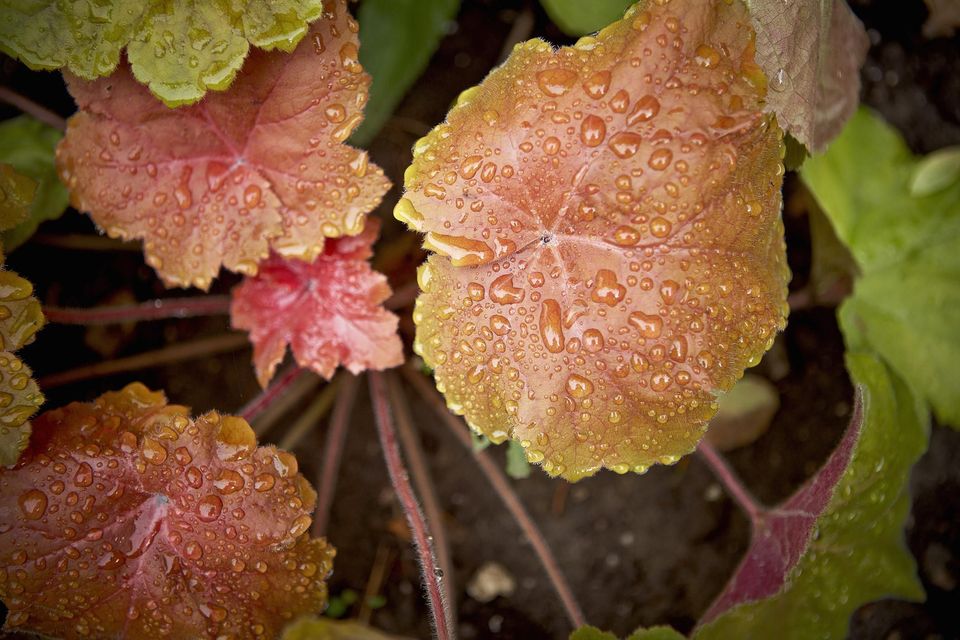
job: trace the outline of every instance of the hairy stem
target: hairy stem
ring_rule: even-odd
[[[351,374],[344,374],[338,390],[323,447],[323,455],[317,489],[318,494],[313,526],[313,536],[325,536],[332,507],[348,427],[358,388],[358,378]]]
[[[402,368],[402,373],[417,391],[430,405],[441,420],[466,448],[472,452],[481,470],[524,534],[544,568],[552,585],[558,596],[573,627],[577,628],[585,624],[585,619],[581,609],[558,563],[544,537],[512,488],[505,474],[491,457],[484,451],[475,451],[466,424],[448,410],[442,398],[426,377],[415,368],[410,362]]]
[[[238,415],[244,418],[248,423],[252,422],[258,417],[280,396],[304,374],[304,370],[297,366],[292,366],[270,385],[246,404],[238,411]]]
[[[304,437],[313,431],[333,405],[341,382],[341,376],[337,376],[325,386],[302,414],[296,420],[280,442],[278,447],[288,450],[292,450],[296,448]]]
[[[158,299],[138,304],[106,306],[87,308],[69,308],[49,306],[43,308],[44,315],[51,322],[62,324],[95,325],[140,321],[227,314],[230,307],[230,297],[225,295],[202,295],[193,297]]]
[[[435,633],[438,640],[451,640],[455,637],[439,583],[443,576],[436,562],[429,526],[424,517],[410,483],[408,475],[401,457],[385,384],[382,374],[374,371],[369,373],[370,392],[380,440],[387,468],[396,494],[405,514],[412,533],[433,620]]]
[[[455,583],[450,548],[443,521],[443,514],[418,436],[414,428],[408,405],[395,372],[386,372],[385,377],[402,447],[410,469],[416,489],[421,498],[426,516],[434,536],[438,562],[445,579],[441,583],[451,614],[451,619],[456,620]]]
[[[4,102],[35,118],[35,119],[61,131],[66,131],[66,120],[52,111],[28,98],[14,91],[7,87],[0,86],[0,101]]]
[[[765,513],[766,509],[752,494],[746,487],[726,460],[705,438],[700,442],[697,451],[700,456],[707,464],[715,476],[750,519],[755,528]]]

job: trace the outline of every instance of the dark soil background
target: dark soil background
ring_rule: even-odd
[[[604,473],[571,486],[539,472],[511,483],[551,544],[590,622],[623,635],[640,625],[669,624],[688,632],[735,567],[748,542],[749,524],[694,455],[672,467],[656,467],[642,477]],[[465,449],[408,388],[410,402],[442,506],[455,566],[453,574],[462,638],[564,638],[569,631],[563,611],[535,556]],[[787,329],[757,371],[775,382],[782,405],[769,431],[753,444],[729,454],[733,465],[758,497],[770,503],[786,497],[826,459],[850,417],[852,391],[843,367],[843,345],[831,307],[811,308],[793,312]],[[383,466],[368,398],[362,392],[352,417],[328,536],[339,551],[330,585],[332,595],[369,590],[386,599],[382,607],[363,610],[373,624],[392,633],[419,638],[431,636],[407,531]],[[868,27],[873,47],[863,73],[863,100],[900,129],[915,152],[928,152],[960,141],[960,38],[928,40],[920,32],[927,11],[921,0],[895,2],[854,0],[851,5]],[[862,607],[851,620],[851,639],[960,638],[960,516],[960,433],[934,426],[930,450],[915,468],[911,485],[914,502],[906,537],[928,594],[925,604],[885,600]],[[519,37],[539,35],[558,43],[569,42],[531,0],[466,0],[428,69],[370,149],[373,159],[400,185],[413,142],[441,119],[460,91],[479,82],[517,36],[517,17],[532,18],[533,29]],[[44,225],[32,241],[9,256],[9,266],[34,282],[45,304],[89,306],[184,294],[165,291],[135,246],[100,238],[87,218],[70,212],[62,220]],[[93,397],[137,378],[196,410],[235,411],[258,392],[247,348],[224,354],[46,389],[49,407]],[[50,325],[22,355],[39,377],[106,359],[122,357],[188,340],[225,334],[229,329],[227,318],[203,318],[94,329]],[[807,285],[811,265],[809,227],[801,187],[791,175],[787,182],[785,215],[795,291]],[[34,74],[9,59],[0,58],[0,81],[67,116],[73,108],[57,74]],[[517,582],[514,594],[483,604],[467,596],[464,587],[482,564],[499,562]],[[410,280],[423,257],[412,234],[408,251],[381,261],[396,287]],[[325,424],[302,441],[296,452],[308,477],[316,478]],[[388,241],[402,233],[389,214],[399,193],[394,187],[380,208]],[[264,439],[278,441],[311,397],[306,397]],[[224,273],[213,292],[227,293],[238,278]],[[407,309],[401,326],[409,339],[412,329]],[[0,118],[16,114],[0,106]],[[488,449],[502,462],[503,450]],[[358,603],[347,614],[362,612]],[[79,248],[88,243],[103,250]]]

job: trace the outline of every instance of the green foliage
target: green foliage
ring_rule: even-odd
[[[359,622],[353,621],[341,621],[318,617],[306,617],[295,621],[286,628],[280,640],[388,640],[388,636]]]
[[[960,146],[955,146],[936,151],[923,158],[918,164],[912,176],[910,186],[912,195],[919,197],[929,195],[946,188],[960,180]]]
[[[542,5],[552,20],[567,34],[573,36],[579,36],[595,32],[607,25],[621,18],[628,7],[632,4],[634,0],[541,0]]]
[[[461,0],[364,0],[359,9],[358,18],[360,25],[360,62],[373,79],[369,101],[365,109],[364,121],[351,138],[352,144],[365,147],[376,136],[409,88],[423,72],[446,31],[446,24],[456,16]]]
[[[113,73],[125,46],[135,76],[170,107],[199,101],[208,89],[225,90],[241,66],[251,43],[262,48],[291,51],[307,30],[307,23],[319,17],[324,9],[322,0],[101,0],[97,2],[72,2],[48,0],[0,0],[0,50],[19,59],[34,69],[54,69],[65,67],[80,77],[91,79]]]
[[[847,366],[854,383],[861,387],[864,398],[864,423],[850,463],[836,485],[836,490],[818,523],[807,554],[796,565],[782,591],[772,598],[735,607],[693,634],[697,640],[740,638],[844,638],[851,613],[862,604],[883,597],[922,599],[924,593],[915,575],[914,561],[904,544],[903,529],[910,507],[908,484],[910,468],[927,447],[928,413],[910,386],[871,353],[855,352],[847,354]]]
[[[66,209],[69,197],[67,190],[58,180],[54,158],[56,147],[62,136],[60,132],[27,116],[22,116],[0,123],[0,140],[4,141],[0,149],[0,162],[8,163],[21,173],[33,179],[38,185],[27,218],[12,228],[3,232],[2,239],[4,249],[10,251],[24,242],[34,233],[41,222],[58,218]]]
[[[672,628],[665,626],[659,626],[646,629],[638,629],[625,640],[681,640],[685,637]],[[597,628],[592,626],[585,626],[576,630],[570,635],[569,640],[618,640],[614,634],[608,632],[604,632]]]
[[[853,294],[840,308],[840,320],[850,349],[872,349],[882,356],[898,374],[909,381],[932,406],[939,419],[960,428],[960,395],[956,391],[956,380],[960,379],[960,242],[960,180],[925,195],[914,195],[911,185],[918,167],[923,161],[912,155],[896,131],[877,117],[861,109],[825,155],[808,160],[801,175],[835,230],[838,237],[850,250],[861,274],[855,281]]]
[[[515,479],[524,479],[530,476],[531,471],[529,462],[527,460],[524,448],[518,442],[511,440],[508,444],[506,455],[506,471],[509,476]]]

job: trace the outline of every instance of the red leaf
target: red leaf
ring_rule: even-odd
[[[92,403],[76,403],[42,414],[34,423],[34,437],[14,469],[0,469],[0,594],[10,611],[5,627],[65,638],[106,637],[131,638],[276,637],[286,622],[298,615],[318,611],[326,604],[326,579],[335,552],[321,539],[308,538],[315,494],[291,454],[269,447],[257,447],[254,433],[243,419],[210,413],[191,420],[185,407],[166,404],[164,396],[133,383],[120,392],[107,393]]]
[[[378,233],[379,222],[371,217],[362,235],[328,241],[324,253],[311,263],[285,259],[275,255],[262,264],[259,276],[246,278],[234,291],[231,312],[232,324],[236,328],[249,330],[254,347],[254,361],[258,379],[264,387],[271,379],[289,344],[298,363],[329,379],[341,362],[354,373],[369,369],[381,370],[402,364],[402,344],[397,332],[398,318],[380,305],[392,294],[385,277],[372,269],[367,261],[372,253],[371,247]]]
[[[317,21],[293,53],[253,51],[229,91],[212,93],[196,105],[171,111],[151,95],[124,63],[114,75],[91,82],[71,77],[68,85],[81,111],[70,120],[67,135],[57,151],[61,177],[70,188],[74,206],[87,211],[112,237],[143,238],[147,259],[168,285],[208,287],[221,266],[250,275],[270,252],[310,261],[322,251],[323,238],[360,233],[367,213],[377,205],[389,185],[380,168],[368,163],[367,154],[342,144],[361,120],[370,80],[357,61],[357,27],[342,0],[335,1],[328,16]]]

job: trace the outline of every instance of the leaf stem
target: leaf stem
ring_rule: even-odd
[[[304,370],[297,366],[293,366],[288,369],[275,381],[246,404],[238,411],[238,415],[244,418],[248,423],[252,423],[258,417],[285,391],[303,374]]]
[[[581,609],[557,561],[544,537],[514,491],[502,470],[486,452],[474,450],[469,429],[463,421],[448,410],[442,398],[425,376],[418,371],[413,364],[408,362],[401,370],[404,376],[418,392],[430,405],[441,420],[458,439],[465,448],[472,452],[475,460],[501,500],[511,514],[530,544],[544,568],[553,587],[560,599],[569,620],[575,629],[585,625],[585,619]]]
[[[313,527],[313,535],[318,537],[326,534],[335,491],[348,427],[358,388],[358,377],[348,373],[342,376],[323,446],[323,455],[317,489],[318,494]]]
[[[57,114],[43,106],[5,86],[0,86],[0,102],[4,102],[18,109],[24,113],[62,132],[66,130],[66,120]]]
[[[700,442],[697,451],[700,456],[707,464],[715,476],[750,519],[755,531],[767,510],[752,494],[746,487],[726,460],[705,438]]]
[[[436,562],[429,526],[425,519],[409,481],[409,477],[401,457],[383,375],[372,370],[369,374],[369,387],[384,458],[393,486],[407,519],[413,536],[433,620],[435,634],[438,640],[451,640],[456,637],[449,623],[450,618],[439,582],[443,576]]]
[[[291,451],[295,449],[306,435],[312,432],[321,422],[323,418],[333,405],[341,382],[341,376],[336,376],[325,386],[307,408],[300,415],[281,440],[278,446],[282,449]]]
[[[43,308],[44,315],[51,322],[62,324],[96,325],[177,318],[184,318],[209,315],[220,315],[229,313],[230,303],[230,295],[201,295],[192,297],[157,299],[139,304],[103,306],[88,308],[73,308],[49,306]]]

